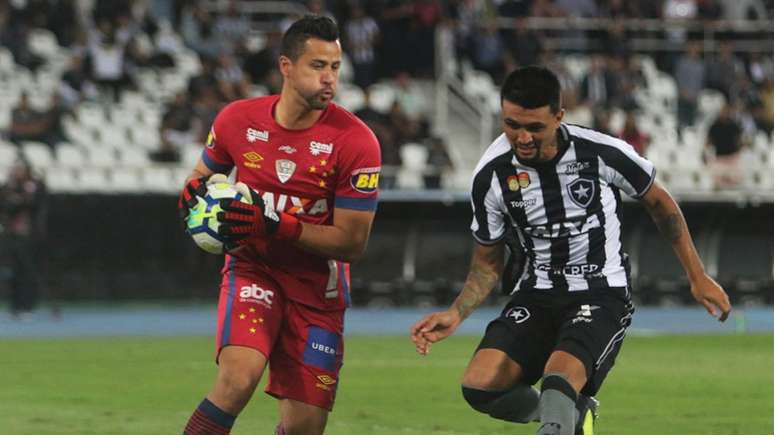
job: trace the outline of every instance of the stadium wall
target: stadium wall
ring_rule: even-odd
[[[45,282],[43,300],[74,301],[98,300],[103,301],[152,300],[210,301],[216,299],[222,258],[198,250],[184,233],[177,217],[176,198],[166,195],[57,195],[50,197],[47,236],[37,247],[36,258],[41,262],[41,276]],[[353,296],[356,306],[390,306],[446,304],[456,294],[466,274],[473,243],[469,233],[470,209],[467,201],[460,199],[449,201],[383,201],[380,206],[366,257],[352,268]],[[746,205],[724,203],[690,202],[682,205],[700,252],[710,273],[724,284],[736,300],[751,304],[774,303],[774,234],[771,230],[774,204]],[[678,262],[638,203],[626,202],[623,207],[624,245],[631,256],[638,300],[649,304],[672,305],[688,302],[689,294]],[[7,280],[0,280],[0,289],[7,292]]]

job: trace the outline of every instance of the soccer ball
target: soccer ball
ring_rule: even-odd
[[[235,199],[248,204],[253,203],[245,185],[241,183],[235,185],[228,183],[225,177],[217,174],[212,176],[207,184],[207,194],[203,197],[196,196],[198,204],[190,208],[186,224],[189,233],[198,247],[209,253],[221,255],[224,251],[224,243],[218,232],[219,223],[216,214],[222,211],[219,201],[223,199]]]

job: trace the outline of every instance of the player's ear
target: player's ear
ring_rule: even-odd
[[[280,56],[278,62],[279,69],[283,77],[287,78],[289,76],[291,68],[292,68],[293,64],[292,60],[286,56]]]
[[[565,113],[565,109],[561,108],[556,115],[556,120],[557,122],[561,122]]]

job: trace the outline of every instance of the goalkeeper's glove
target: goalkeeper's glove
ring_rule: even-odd
[[[301,223],[295,216],[282,212],[275,212],[272,208],[268,208],[259,194],[242,183],[237,183],[235,189],[241,192],[248,192],[252,200],[252,205],[236,200],[222,200],[220,206],[223,211],[218,213],[217,217],[219,224],[218,233],[224,238],[225,246],[229,250],[251,243],[251,239],[256,238],[294,241],[299,239],[302,229]]]
[[[178,204],[178,214],[183,223],[183,227],[187,230],[187,221],[190,213],[190,209],[197,205],[198,202],[196,198],[205,196],[207,191],[206,184],[208,177],[191,178],[185,185],[179,195]]]
[[[183,223],[184,228],[187,232],[187,222],[191,207],[195,207],[198,203],[197,197],[204,198],[207,193],[207,186],[214,183],[227,182],[227,177],[223,174],[216,173],[212,175],[190,179],[186,184],[180,193],[178,203],[178,213]]]

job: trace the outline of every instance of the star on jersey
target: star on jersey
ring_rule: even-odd
[[[505,317],[513,320],[516,324],[522,323],[528,319],[531,316],[529,310],[525,307],[519,306],[511,308],[506,312]]]
[[[579,206],[584,208],[589,206],[595,193],[595,184],[590,180],[582,178],[578,178],[567,185],[567,189],[570,195],[570,199]]]

